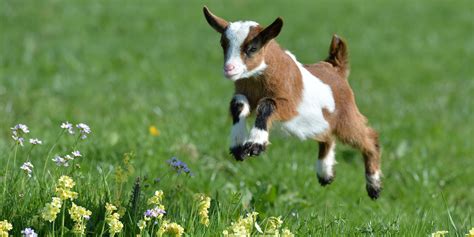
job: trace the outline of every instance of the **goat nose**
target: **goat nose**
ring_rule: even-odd
[[[224,68],[225,71],[227,72],[231,71],[235,69],[235,66],[231,64],[226,64]]]

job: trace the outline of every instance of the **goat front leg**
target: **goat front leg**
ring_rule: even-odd
[[[231,139],[230,152],[236,160],[241,161],[245,158],[246,155],[243,151],[243,145],[247,137],[246,119],[250,114],[250,106],[248,100],[244,95],[240,94],[236,94],[232,99],[230,105],[230,112],[232,116],[233,121],[233,125],[231,131]]]
[[[264,152],[268,143],[269,131],[269,127],[271,123],[270,118],[276,109],[276,103],[273,99],[269,98],[264,98],[259,101],[257,108],[256,120],[254,125],[250,132],[249,138],[244,145],[244,154],[248,156],[257,156]]]

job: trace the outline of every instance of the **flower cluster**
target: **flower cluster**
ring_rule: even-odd
[[[71,135],[75,133],[73,129],[74,129],[73,125],[70,123],[66,121],[67,122],[63,122],[60,127],[64,129],[70,134],[71,134]]]
[[[56,193],[59,197],[62,200],[66,200],[68,199],[73,200],[77,198],[78,194],[78,193],[71,190],[75,185],[75,183],[71,177],[67,176],[64,175],[59,178],[58,184],[56,187]]]
[[[12,230],[13,228],[12,224],[10,223],[6,220],[2,221],[0,221],[0,235],[1,237],[8,236],[8,231]]]
[[[281,229],[282,224],[283,224],[283,220],[282,222],[280,215],[279,217],[269,217],[266,225],[264,234],[266,235],[270,235],[286,237],[293,237],[294,235],[290,230],[286,228]],[[282,230],[280,234],[280,229]]]
[[[203,194],[196,194],[194,198],[198,203],[198,214],[200,218],[200,223],[206,226],[209,226],[209,217],[208,215],[211,202],[211,198]]]
[[[282,232],[281,237],[293,237],[295,236],[289,229],[285,228],[281,230],[283,231]]]
[[[174,235],[175,237],[179,237],[183,235],[184,233],[184,228],[178,224],[173,222],[171,223],[169,223],[166,219],[161,225],[159,229],[156,234],[158,237],[162,237],[165,234]]]
[[[163,205],[159,204],[159,206],[157,206],[151,209],[146,210],[144,214],[145,221],[146,220],[150,220],[152,218],[156,218],[161,219],[166,212]]]
[[[280,217],[269,217],[267,221],[266,227],[264,233],[256,221],[256,218],[258,214],[257,212],[253,212],[248,214],[245,218],[239,217],[236,223],[232,223],[230,227],[223,231],[223,235],[226,237],[235,236],[250,236],[252,232],[253,227],[255,226],[258,232],[262,233],[264,237],[265,236],[273,236],[290,237],[294,237],[294,235],[289,229],[285,228],[281,229],[283,222]]]
[[[106,209],[105,220],[109,227],[109,232],[111,236],[115,236],[114,235],[121,232],[123,228],[123,223],[119,220],[120,218],[120,214],[116,212],[113,212],[117,210],[117,207],[109,203],[106,203]]]
[[[56,219],[57,215],[60,211],[61,209],[62,203],[61,199],[57,197],[53,197],[52,200],[52,202],[47,204],[46,205],[43,209],[41,215],[43,219],[47,221],[52,222]]]
[[[78,130],[81,136],[81,139],[86,139],[88,134],[92,133],[90,128],[87,124],[83,123],[80,123],[75,126]],[[73,124],[70,123],[66,121],[67,122],[63,122],[60,127],[64,129],[67,133],[72,135],[75,134],[74,128]]]
[[[71,218],[75,223],[73,227],[72,232],[76,234],[84,235],[85,233],[86,226],[85,225],[86,221],[90,219],[90,214],[91,216],[92,212],[83,207],[76,205],[73,201],[71,208],[69,209],[69,213],[71,217]]]
[[[86,139],[88,134],[92,133],[90,128],[87,124],[81,123],[80,123],[75,126],[78,128],[81,135],[81,139]]]
[[[185,162],[181,161],[175,157],[172,157],[171,159],[166,162],[171,166],[169,167],[171,167],[179,174],[183,172],[187,174],[192,175],[191,171],[188,167],[188,166]]]
[[[21,231],[22,236],[25,237],[36,237],[38,236],[32,228],[25,228],[25,229]]]
[[[80,152],[76,150],[71,153],[71,155],[68,154],[63,157],[57,155],[51,160],[55,162],[57,166],[61,166],[68,167],[69,165],[69,161],[73,161],[74,159],[82,156]]]
[[[474,237],[474,227],[470,229],[472,230],[468,231],[470,232],[466,234],[466,237]]]
[[[25,162],[25,164],[24,162],[20,168],[21,169],[29,176],[27,177],[32,177],[32,174],[33,170],[32,170],[34,167],[31,162]]]
[[[240,217],[239,218],[236,222],[231,224],[231,225],[228,229],[223,231],[223,234],[225,237],[230,236],[250,236],[251,233],[255,222],[256,222],[256,218],[258,214],[257,212],[253,212],[246,215],[248,216],[244,218]]]
[[[443,237],[449,232],[447,231],[437,231],[433,233],[432,232],[431,237]]]
[[[280,216],[278,217],[269,217],[267,221],[267,223],[265,229],[265,233],[272,234],[278,234],[280,228],[283,223]]]
[[[22,146],[23,146],[24,138],[21,136],[30,132],[27,126],[23,124],[18,124],[11,128],[12,133],[12,137],[16,142]]]
[[[31,138],[33,139],[29,139],[30,144],[35,145],[41,145],[42,143],[42,141],[36,138]]]

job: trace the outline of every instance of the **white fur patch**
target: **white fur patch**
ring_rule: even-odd
[[[326,109],[330,112],[334,112],[335,108],[335,104],[331,88],[304,68],[303,65],[296,60],[295,56],[288,51],[285,51],[296,63],[302,75],[303,87],[303,92],[302,99],[297,109],[298,115],[293,119],[282,124],[285,130],[302,140],[309,138],[315,138],[324,133],[329,127],[329,123],[325,120],[322,109]]]
[[[267,131],[254,127],[253,127],[250,132],[250,135],[248,140],[246,141],[252,143],[256,143],[265,145],[268,144],[268,139],[269,135]]]
[[[335,142],[333,142],[326,156],[322,159],[318,159],[317,162],[316,167],[318,176],[328,179],[333,177],[334,175],[333,166],[337,163],[335,157]]]
[[[366,181],[369,186],[380,188],[381,186],[381,178],[382,174],[381,174],[380,170],[379,170],[374,173],[375,174],[370,175],[366,175]]]
[[[260,65],[250,71],[245,71],[238,77],[243,78],[245,78],[254,77],[262,74],[267,67],[267,65],[263,60]]]
[[[237,22],[231,22],[225,32],[225,36],[226,36],[229,42],[227,53],[225,56],[225,64],[231,64],[235,67],[232,71],[232,76],[226,76],[230,79],[234,81],[243,78],[253,76],[253,74],[258,73],[266,68],[266,64],[262,62],[260,66],[251,71],[257,71],[253,73],[249,72],[241,57],[241,47],[243,43],[247,37],[251,27],[254,27],[258,25],[258,23],[251,21],[239,21]],[[265,67],[262,70],[261,67]]]
[[[247,137],[247,129],[245,120],[250,114],[250,107],[249,103],[247,99],[244,95],[238,94],[233,97],[237,100],[237,101],[243,104],[243,108],[240,114],[239,115],[239,122],[233,125],[231,131],[231,147],[234,147],[238,145],[242,145],[245,141]]]

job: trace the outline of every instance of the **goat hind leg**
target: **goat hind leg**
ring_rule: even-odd
[[[319,142],[319,150],[318,159],[316,165],[317,174],[318,180],[321,186],[325,186],[333,182],[335,176],[335,172],[333,166],[337,163],[335,159],[335,142],[332,138],[329,141]]]

